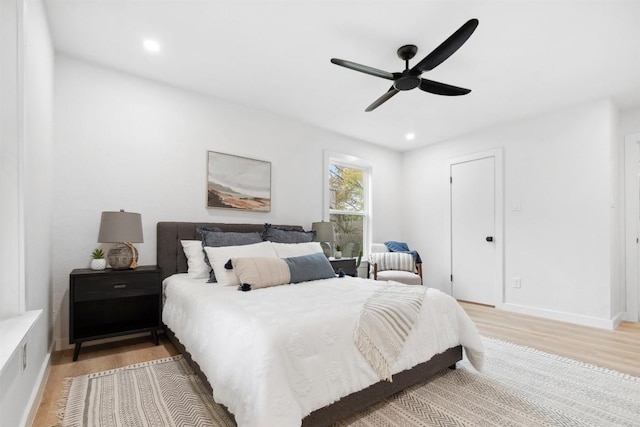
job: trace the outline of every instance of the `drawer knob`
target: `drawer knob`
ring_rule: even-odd
[[[114,284],[114,289],[119,289],[126,288],[126,284],[116,284],[115,286]]]

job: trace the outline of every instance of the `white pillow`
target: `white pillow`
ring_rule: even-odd
[[[271,242],[266,241],[253,244],[237,246],[215,247],[204,247],[205,250],[214,272],[217,282],[223,285],[236,286],[240,285],[240,281],[237,275],[233,269],[228,270],[224,267],[231,258],[250,257],[255,257],[278,258]]]
[[[323,253],[323,250],[319,242],[293,243],[278,243],[272,242],[272,244],[276,253],[279,258],[285,258],[301,256],[307,255],[311,255],[315,253]]]
[[[205,263],[205,255],[201,240],[181,240],[183,250],[187,259],[188,269],[187,275],[191,278],[209,278],[210,267]]]

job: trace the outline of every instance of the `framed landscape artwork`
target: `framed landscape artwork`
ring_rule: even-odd
[[[271,207],[271,162],[263,161],[212,151],[208,151],[208,164],[207,207],[214,208],[234,209],[263,212],[269,212]]]

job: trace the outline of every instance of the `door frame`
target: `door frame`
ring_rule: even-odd
[[[446,217],[447,225],[449,231],[447,253],[447,257],[450,261],[450,274],[452,271],[453,255],[452,248],[452,205],[451,180],[452,167],[457,164],[466,163],[487,158],[494,158],[494,242],[496,253],[495,275],[496,279],[494,290],[494,306],[501,309],[505,301],[504,276],[504,162],[503,147],[465,155],[449,159],[446,179],[448,182],[448,194],[449,202],[447,206],[447,213]],[[453,296],[452,289],[452,283],[450,280],[449,285],[449,294]]]
[[[639,246],[636,239],[640,237],[639,223],[640,219],[640,132],[625,136],[624,169],[624,183],[625,223],[625,274],[626,296],[626,310],[625,320],[636,322],[640,321],[639,310],[639,267]]]

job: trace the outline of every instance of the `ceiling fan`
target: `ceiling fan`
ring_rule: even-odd
[[[417,47],[413,45],[406,45],[399,48],[396,53],[405,63],[405,71],[392,73],[357,63],[336,58],[331,59],[331,63],[361,72],[393,81],[392,85],[388,91],[366,108],[366,112],[372,111],[388,100],[400,91],[410,90],[418,87],[423,91],[439,95],[452,96],[466,95],[472,90],[449,85],[419,77],[423,72],[432,70],[443,62],[459,49],[468,39],[472,35],[479,23],[478,19],[470,19],[446,40],[436,48],[432,52],[411,68],[409,68],[409,60],[413,58],[417,52]]]

